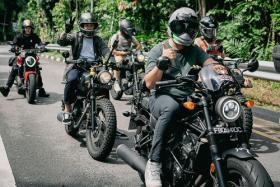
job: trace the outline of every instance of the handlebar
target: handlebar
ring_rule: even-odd
[[[91,64],[98,64],[102,61],[100,59],[96,60],[92,60],[94,61],[85,59],[70,60],[68,60],[70,59],[64,61],[66,62],[64,63],[69,64],[80,64],[84,63]]]
[[[155,85],[156,89],[160,89],[161,87],[172,86],[177,86],[177,84],[180,84],[191,83],[195,84],[197,88],[200,87],[198,83],[196,82],[195,77],[196,76],[190,75],[182,77],[178,77],[174,80],[158,81]]]

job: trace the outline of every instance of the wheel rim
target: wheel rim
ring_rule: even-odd
[[[103,111],[99,109],[98,114],[96,117],[96,129],[93,130],[91,134],[92,138],[92,141],[95,146],[99,148],[100,147],[101,147],[103,142],[106,131],[106,119]]]
[[[227,186],[232,187],[243,187],[247,186],[246,183],[247,185],[247,180],[245,179],[241,173],[235,170],[230,170],[229,172],[227,182],[226,180]]]

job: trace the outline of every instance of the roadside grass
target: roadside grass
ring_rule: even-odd
[[[243,94],[249,99],[255,100],[254,101],[256,106],[278,112],[280,112],[280,82],[271,81],[254,78],[249,78],[253,83],[253,88],[247,88],[242,90]]]

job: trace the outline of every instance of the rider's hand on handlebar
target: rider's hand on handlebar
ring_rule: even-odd
[[[222,65],[218,64],[214,64],[213,66],[214,70],[217,74],[227,75],[228,73],[228,71],[226,67]]]
[[[252,88],[253,86],[253,85],[250,79],[246,78],[244,78],[244,87],[247,88]]]

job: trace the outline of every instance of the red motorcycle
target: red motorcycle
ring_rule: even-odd
[[[28,103],[33,104],[36,98],[36,93],[40,71],[42,68],[38,65],[40,65],[38,53],[41,53],[46,51],[45,47],[43,46],[42,46],[32,49],[12,48],[10,51],[16,54],[16,63],[18,67],[18,74],[15,81],[16,81],[15,85],[16,85],[19,94],[23,94],[27,99]]]

